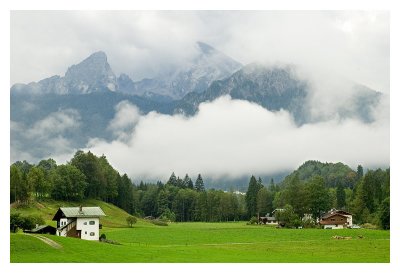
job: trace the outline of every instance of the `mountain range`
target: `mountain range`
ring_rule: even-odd
[[[244,66],[216,49],[202,42],[197,42],[197,52],[190,61],[181,66],[164,72],[153,78],[134,81],[126,74],[116,76],[109,64],[105,53],[101,51],[94,53],[78,64],[70,66],[64,76],[55,76],[27,84],[14,84],[11,88],[11,159],[21,159],[16,154],[28,156],[35,159],[45,158],[61,152],[67,152],[67,148],[63,149],[55,149],[56,145],[77,149],[85,146],[90,139],[97,138],[112,140],[114,134],[107,128],[115,113],[115,106],[122,101],[127,101],[137,106],[143,115],[153,111],[169,115],[180,114],[190,116],[195,115],[202,102],[211,101],[227,94],[233,99],[245,100],[259,105],[271,111],[285,110],[289,112],[298,126],[321,120],[309,114],[311,89],[309,81],[298,78],[295,66],[266,66],[254,63]],[[364,122],[373,122],[373,109],[378,104],[382,94],[365,86],[354,84],[352,97],[348,102],[337,109],[337,114],[342,118],[356,118]],[[48,130],[52,135],[44,134],[35,136],[34,132]],[[68,121],[70,126],[63,127],[59,124]]]

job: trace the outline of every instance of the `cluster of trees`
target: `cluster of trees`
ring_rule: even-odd
[[[39,216],[35,215],[23,216],[19,213],[12,213],[10,216],[10,231],[15,233],[19,230],[17,229],[29,230],[33,229],[36,225],[41,225],[45,224],[45,222],[43,218]]]
[[[121,175],[110,165],[105,156],[98,157],[89,151],[89,152],[78,151],[74,156],[67,164],[59,165],[52,159],[42,160],[36,165],[32,165],[25,161],[18,161],[11,165],[10,170],[10,202],[27,203],[33,198],[39,199],[50,198],[58,200],[75,201],[79,201],[86,198],[92,198],[110,202],[128,211],[132,206],[132,194],[133,186],[131,181],[126,174]]]
[[[369,170],[364,176],[362,166],[358,166],[356,173],[350,169],[349,174],[345,175],[335,176],[333,172],[324,174],[332,179],[327,181],[318,169],[314,169],[317,175],[306,175],[298,170],[287,176],[281,184],[277,185],[271,180],[269,186],[264,186],[260,178],[258,180],[252,175],[246,195],[246,205],[248,216],[263,215],[271,212],[277,208],[285,208],[286,213],[283,217],[290,219],[289,223],[298,223],[305,214],[311,215],[313,219],[317,219],[331,208],[342,209],[351,212],[356,223],[370,223],[385,229],[390,229],[390,169],[384,170],[380,169],[374,170]],[[307,171],[314,167],[307,166]],[[300,179],[301,175],[308,179]],[[318,165],[324,165],[318,161]],[[357,179],[354,183],[353,179]]]
[[[305,214],[311,214],[315,220],[331,208],[344,209],[354,214],[355,222],[379,225],[383,228],[390,229],[390,170],[369,170],[364,176],[363,169],[360,165],[355,172],[342,163],[333,164],[314,161],[308,161],[278,184],[274,183],[273,178],[267,185],[259,178],[251,177],[246,194],[205,188],[202,176],[198,175],[194,183],[187,173],[182,180],[173,173],[166,182],[134,184],[126,174],[121,174],[111,166],[104,155],[99,157],[89,152],[78,151],[67,164],[59,165],[52,159],[42,160],[36,165],[18,161],[10,166],[10,176],[11,180],[10,195],[11,202],[28,202],[33,198],[52,198],[58,200],[78,201],[87,198],[93,198],[112,203],[132,214],[139,216],[149,216],[177,221],[222,221],[247,220],[255,216],[270,213],[277,208],[285,208],[293,214],[283,216],[292,219],[300,219]]]
[[[134,205],[132,213],[140,215],[152,216],[180,222],[187,221],[230,221],[246,219],[246,213],[243,195],[212,189],[206,190],[200,173],[193,185],[188,175],[182,180],[173,173],[166,183],[157,182],[157,184],[149,184],[141,183],[137,186],[133,185]]]
[[[90,152],[78,151],[67,164],[59,165],[52,159],[42,160],[35,166],[25,161],[12,164],[10,168],[10,178],[11,182],[10,193],[10,202],[26,203],[33,199],[51,198],[56,200],[77,201],[87,198],[99,199],[114,204],[128,212],[140,216],[149,216],[165,218],[174,221],[226,221],[246,219],[247,215],[245,210],[244,197],[235,193],[218,190],[206,190],[202,176],[198,175],[194,183],[187,173],[182,180],[173,173],[165,184],[159,181],[155,184],[151,183],[147,184],[142,182],[134,185],[126,174],[120,175],[108,162],[104,155],[99,157]]]

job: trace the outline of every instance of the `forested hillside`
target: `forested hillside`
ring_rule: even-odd
[[[336,187],[340,183],[344,184],[344,186],[350,188],[354,188],[356,182],[363,176],[361,166],[359,166],[358,172],[356,172],[346,165],[340,162],[338,163],[324,163],[317,161],[313,160],[309,160],[303,164],[296,170],[285,178],[284,183],[286,183],[292,179],[297,174],[300,180],[307,180],[311,178],[316,175],[318,175],[322,177],[328,187]]]
[[[390,170],[368,170],[364,175],[362,165],[355,171],[341,163],[323,163],[316,161],[308,161],[284,179],[282,183],[267,181],[251,176],[246,194],[205,188],[201,173],[193,181],[187,173],[183,179],[173,173],[167,181],[154,181],[154,183],[135,183],[125,174],[121,174],[111,166],[104,155],[99,157],[90,152],[78,151],[67,164],[57,165],[53,159],[42,160],[36,165],[18,161],[11,165],[10,170],[11,185],[10,190],[10,199],[17,204],[29,203],[33,200],[45,200],[49,199],[69,201],[80,201],[90,199],[102,200],[113,204],[132,214],[140,216],[151,216],[174,221],[204,221],[208,222],[221,221],[248,220],[252,217],[269,213],[278,208],[284,208],[292,222],[300,223],[304,214],[311,214],[315,220],[331,208],[343,209],[352,212],[356,223],[368,223],[388,229],[390,216]]]

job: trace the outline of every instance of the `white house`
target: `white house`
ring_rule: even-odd
[[[57,228],[56,235],[60,236],[69,237],[74,237],[83,239],[88,240],[99,240],[100,217],[105,215],[100,207],[60,207],[53,218],[54,221],[57,221]]]

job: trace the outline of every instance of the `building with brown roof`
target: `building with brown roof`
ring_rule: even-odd
[[[341,210],[331,209],[328,213],[324,214],[319,222],[324,228],[325,229],[339,229],[348,228],[352,226],[352,214],[348,212]]]

